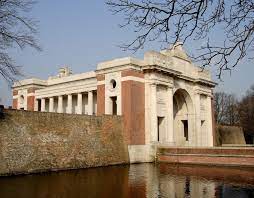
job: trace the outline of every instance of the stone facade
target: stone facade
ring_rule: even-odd
[[[7,174],[16,174],[43,171],[72,169],[102,166],[117,164],[128,164],[129,160],[127,144],[124,139],[123,124],[121,116],[96,116],[59,114],[55,113],[32,112],[9,110],[5,110],[5,117],[0,120],[0,175]]]
[[[192,63],[182,48],[181,44],[177,44],[169,49],[158,52],[152,51],[145,53],[144,59],[138,59],[127,57],[99,63],[95,71],[78,74],[71,74],[70,70],[66,68],[61,69],[58,75],[47,80],[33,79],[28,79],[15,83],[13,87],[13,107],[18,109],[75,114],[101,115],[106,114],[110,115],[114,114],[123,116],[124,128],[125,133],[124,136],[129,146],[130,158],[139,161],[137,156],[143,156],[142,158],[149,159],[154,153],[154,145],[189,146],[214,146],[214,140],[212,104],[212,91],[215,85],[211,79],[210,72],[205,69],[203,70],[192,64]]]

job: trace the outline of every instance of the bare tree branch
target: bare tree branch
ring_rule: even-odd
[[[218,69],[218,77],[221,78],[223,70],[230,70],[236,66],[244,58],[254,58],[252,51],[254,50],[254,0],[234,0],[230,1],[220,0],[162,0],[158,1],[154,0],[109,0],[106,2],[113,14],[122,14],[124,22],[120,27],[133,26],[134,31],[137,35],[132,42],[120,46],[125,50],[131,50],[136,51],[144,47],[145,43],[152,41],[159,40],[166,44],[174,44],[178,41],[185,43],[191,40],[205,40],[206,45],[200,47],[197,53],[190,58],[199,63],[203,67],[210,65],[215,65]],[[225,40],[222,44],[216,44],[210,37],[210,33],[218,29],[224,32]]]
[[[26,16],[30,11],[32,7],[35,2],[31,0],[0,0],[0,74],[10,83],[14,81],[18,75],[21,75],[20,68],[10,56],[8,52],[9,49],[17,47],[21,49],[21,50],[28,46],[36,49],[37,50],[41,50],[41,49],[37,42],[35,38],[37,27],[35,22],[30,18]]]

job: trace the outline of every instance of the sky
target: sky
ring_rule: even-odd
[[[67,0],[38,0],[30,14],[38,23],[39,32],[37,37],[42,48],[41,52],[28,48],[22,51],[18,49],[14,49],[10,51],[11,54],[16,63],[23,66],[22,71],[26,78],[35,77],[46,79],[50,76],[57,74],[60,67],[64,66],[68,66],[72,69],[73,73],[79,73],[89,71],[96,69],[97,64],[104,61],[127,56],[142,58],[145,51],[152,50],[161,51],[159,42],[145,44],[145,48],[135,53],[128,51],[122,51],[119,47],[120,44],[130,41],[136,36],[131,28],[121,29],[118,25],[123,21],[120,17],[111,13],[106,5],[104,0],[77,0],[73,1]],[[229,73],[229,72],[223,74],[223,82],[216,79],[216,68],[210,67],[213,78],[218,84],[216,90],[235,94],[239,99],[254,82],[254,71],[253,62],[248,61],[244,61]],[[11,88],[0,76],[0,93],[1,103],[5,105],[11,105]],[[194,45],[186,46],[187,50],[191,52],[193,47],[198,47]],[[215,39],[223,39],[221,34],[215,34]]]

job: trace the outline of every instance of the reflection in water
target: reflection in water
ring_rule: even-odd
[[[221,197],[225,198],[230,197],[242,197],[247,198],[254,197],[254,173],[253,169],[230,169],[214,167],[215,168],[191,166],[174,166],[170,164],[162,164],[158,165],[150,164],[139,164],[128,166],[116,166],[78,170],[20,176],[10,177],[4,177],[0,178],[0,198],[6,198],[19,197],[23,198],[45,197],[49,198],[54,197],[64,198],[69,197],[85,197],[92,198],[97,197],[101,198],[114,197],[120,198],[122,197],[141,198],[146,197],[150,198],[163,197],[194,197],[192,198],[201,197],[207,198],[212,197]]]

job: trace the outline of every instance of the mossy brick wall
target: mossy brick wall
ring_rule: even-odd
[[[5,114],[4,118],[0,119],[0,175],[25,173],[54,170],[59,170],[83,168],[108,165],[129,163],[129,159],[127,145],[124,141],[123,131],[122,118],[118,116],[95,116],[77,115],[52,113],[34,112],[11,110],[5,110]]]

